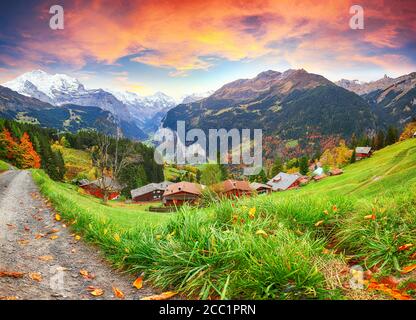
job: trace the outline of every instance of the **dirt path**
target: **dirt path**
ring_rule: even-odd
[[[30,172],[17,170],[0,173],[0,271],[15,272],[24,272],[22,278],[0,277],[0,297],[15,297],[19,299],[119,299],[114,296],[112,287],[118,287],[124,294],[126,299],[137,299],[156,293],[150,288],[145,286],[139,290],[131,286],[135,278],[112,269],[105,261],[97,248],[75,240],[70,231],[61,223],[55,221],[53,212],[45,203],[31,177]],[[92,296],[88,290],[88,286],[93,286],[104,290],[104,294],[98,297]],[[83,269],[94,275],[95,279],[85,279],[79,272]],[[42,275],[40,281],[33,280],[38,274]],[[59,236],[52,240],[50,236]]]

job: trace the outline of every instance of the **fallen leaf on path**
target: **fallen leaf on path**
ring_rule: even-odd
[[[24,274],[23,272],[14,272],[4,271],[0,271],[0,277],[8,277],[17,278],[21,278],[25,275]]]
[[[124,294],[121,290],[116,287],[112,286],[114,287],[112,287],[114,294],[117,298],[124,299]]]
[[[8,223],[6,225],[11,229],[16,228],[16,225]]]
[[[77,235],[76,234],[74,238],[77,242],[78,241],[81,239],[81,236]]]
[[[60,231],[59,229],[52,229],[48,231],[47,234],[51,234],[56,233]]]
[[[30,228],[27,226],[25,226],[24,229],[26,231],[30,231]]]
[[[137,289],[141,289],[143,284],[143,278],[144,277],[140,276],[133,282],[133,286]]]
[[[81,269],[79,273],[83,276],[83,278],[87,280],[91,280],[95,278],[95,275],[91,274],[86,270],[85,269]]]
[[[177,295],[177,292],[169,291],[158,295],[154,295],[142,298],[141,300],[166,300],[171,298],[176,295]]]
[[[56,235],[53,235],[49,237],[50,240],[54,240],[60,237]]]
[[[35,237],[35,239],[39,239],[44,237],[46,235],[39,233],[41,234],[36,234]]]
[[[55,220],[57,221],[61,221],[61,215],[57,213],[56,215],[55,213]]]
[[[49,255],[45,255],[43,256],[39,256],[38,259],[42,261],[49,261],[53,260],[53,256]]]
[[[403,274],[409,273],[416,269],[416,264],[412,264],[414,265],[410,265],[403,268],[401,272]]]
[[[29,242],[29,240],[20,239],[19,241],[18,239],[18,243],[21,245],[27,245]]]
[[[39,282],[43,281],[42,280],[42,277],[40,273],[36,272],[32,272],[34,273],[29,273],[29,277],[33,280]]]
[[[93,286],[89,286],[87,289],[90,293],[91,295],[96,296],[100,296],[104,294],[104,290],[99,288],[97,288]]]

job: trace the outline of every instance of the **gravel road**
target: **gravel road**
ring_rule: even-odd
[[[144,285],[142,289],[138,290],[131,285],[135,278],[115,270],[104,260],[98,248],[75,240],[70,231],[60,222],[55,222],[53,210],[41,196],[37,187],[33,181],[29,171],[12,170],[0,174],[0,272],[18,272],[25,273],[19,279],[8,276],[0,276],[0,299],[10,298],[23,299],[70,299],[120,299],[114,296],[113,287],[120,289],[124,294],[126,299],[139,299],[145,296],[156,294],[153,289]],[[102,289],[105,293],[100,296],[94,296],[87,290],[89,286]],[[81,275],[79,270],[86,270],[93,280]],[[51,236],[59,236],[51,240]]]

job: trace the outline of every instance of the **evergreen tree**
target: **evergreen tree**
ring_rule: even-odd
[[[383,131],[381,130],[379,130],[376,137],[376,143],[375,148],[378,150],[384,148],[385,144],[385,136]]]
[[[350,162],[351,164],[356,162],[356,152],[354,147],[350,160]]]
[[[397,142],[398,140],[398,129],[393,126],[389,126],[388,130],[387,131],[385,142],[385,145],[391,145]]]
[[[274,161],[273,166],[272,164],[271,175],[272,177],[276,176],[279,173],[283,171],[283,165],[282,161],[278,156]]]
[[[308,158],[305,156],[301,158],[299,162],[299,168],[300,172],[302,175],[306,175],[307,174],[309,170],[308,163]]]

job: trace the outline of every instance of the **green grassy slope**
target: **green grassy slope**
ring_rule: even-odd
[[[155,226],[167,220],[170,215],[165,213],[150,213],[147,209],[148,205],[126,204],[115,201],[111,201],[106,205],[102,204],[101,200],[92,196],[78,192],[77,187],[69,184],[55,182],[49,179],[43,171],[39,170],[32,170],[33,177],[40,187],[42,192],[51,199],[56,209],[64,213],[71,212],[76,215],[79,214],[94,215],[98,219],[110,222],[120,229],[127,229],[139,226]]]
[[[1,160],[0,161],[0,172],[9,170],[9,165],[5,162]]]
[[[35,179],[41,186],[42,192],[51,198],[65,220],[77,220],[73,227],[84,235],[86,239],[100,245],[111,261],[117,266],[133,272],[147,271],[147,279],[162,288],[177,290],[192,297],[206,298],[263,299],[285,299],[316,298],[325,299],[350,298],[350,292],[341,286],[339,279],[348,283],[348,273],[341,273],[346,264],[359,264],[364,270],[372,268],[375,278],[390,274],[402,278],[401,271],[415,263],[416,246],[403,250],[398,249],[405,244],[416,244],[416,139],[398,143],[379,151],[371,158],[347,166],[343,175],[329,178],[296,190],[231,201],[216,202],[206,209],[184,208],[169,219],[164,216],[159,220],[154,219],[151,229],[144,222],[147,216],[137,213],[138,219],[130,224],[127,209],[102,206],[90,197],[79,195],[65,185],[52,182],[38,171],[33,172]],[[406,281],[416,281],[414,274],[406,274]],[[119,216],[127,217],[124,223]],[[104,216],[110,220],[101,221]],[[365,298],[372,297],[366,293]]]
[[[416,183],[416,139],[410,139],[403,142],[394,144],[374,153],[372,158],[359,161],[344,168],[344,174],[339,176],[331,177],[318,182],[312,182],[308,185],[300,189],[288,192],[273,194],[277,197],[289,197],[295,194],[302,195],[350,195],[359,198],[369,198],[386,193],[390,194],[404,185],[410,185]]]

